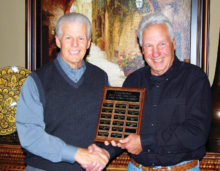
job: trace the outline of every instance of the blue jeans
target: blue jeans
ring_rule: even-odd
[[[141,169],[141,165],[140,164],[139,168],[135,166],[132,162],[129,162],[127,169],[127,171],[144,171]],[[199,161],[198,160],[198,165],[191,169],[187,170],[188,171],[200,171],[199,165]],[[183,161],[185,162],[182,162],[176,165],[184,164],[188,162],[187,161]]]

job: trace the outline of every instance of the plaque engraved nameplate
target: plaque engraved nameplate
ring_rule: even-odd
[[[140,134],[140,130],[143,110],[144,101],[145,97],[145,89],[135,88],[113,87],[109,87],[105,86],[103,91],[103,95],[101,104],[97,127],[96,131],[95,140],[101,142],[115,140],[116,142],[120,139],[126,138],[130,134]]]

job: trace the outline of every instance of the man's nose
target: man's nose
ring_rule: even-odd
[[[153,51],[153,57],[157,57],[160,56],[160,51],[158,47],[155,47]]]
[[[77,47],[78,45],[78,40],[77,39],[73,39],[72,44],[73,47]]]

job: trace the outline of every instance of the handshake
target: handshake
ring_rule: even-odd
[[[99,171],[104,169],[109,161],[110,157],[110,155],[106,149],[101,148],[94,144],[93,144],[89,146],[88,149],[79,148],[76,153],[75,157],[75,161],[79,163],[82,167],[83,168],[87,170],[85,171]],[[128,137],[122,140],[118,140],[120,141],[117,143],[115,141],[111,141],[112,146],[116,146],[122,148],[122,149],[126,149],[129,153],[138,155],[142,150],[141,141],[140,142],[140,137],[139,135],[131,134]],[[109,141],[105,141],[105,145],[109,145]]]

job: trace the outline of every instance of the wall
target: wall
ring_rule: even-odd
[[[220,27],[220,11],[219,9],[220,5],[220,1],[218,0],[210,0],[210,31],[209,50],[209,78],[211,85],[213,82],[215,71],[217,55],[218,42]]]
[[[1,20],[0,29],[0,67],[8,66],[13,65],[21,66],[25,67],[25,0],[0,0],[0,22]]]
[[[1,51],[0,58],[0,67],[6,66],[10,65],[25,66],[25,0],[0,0],[0,22],[1,20],[0,29],[0,53]],[[210,43],[209,48],[210,46],[209,53],[209,76],[211,84],[213,81],[215,69],[217,53],[218,40],[218,36],[220,24],[219,17],[220,19],[220,10],[219,12],[220,0],[210,0]]]

